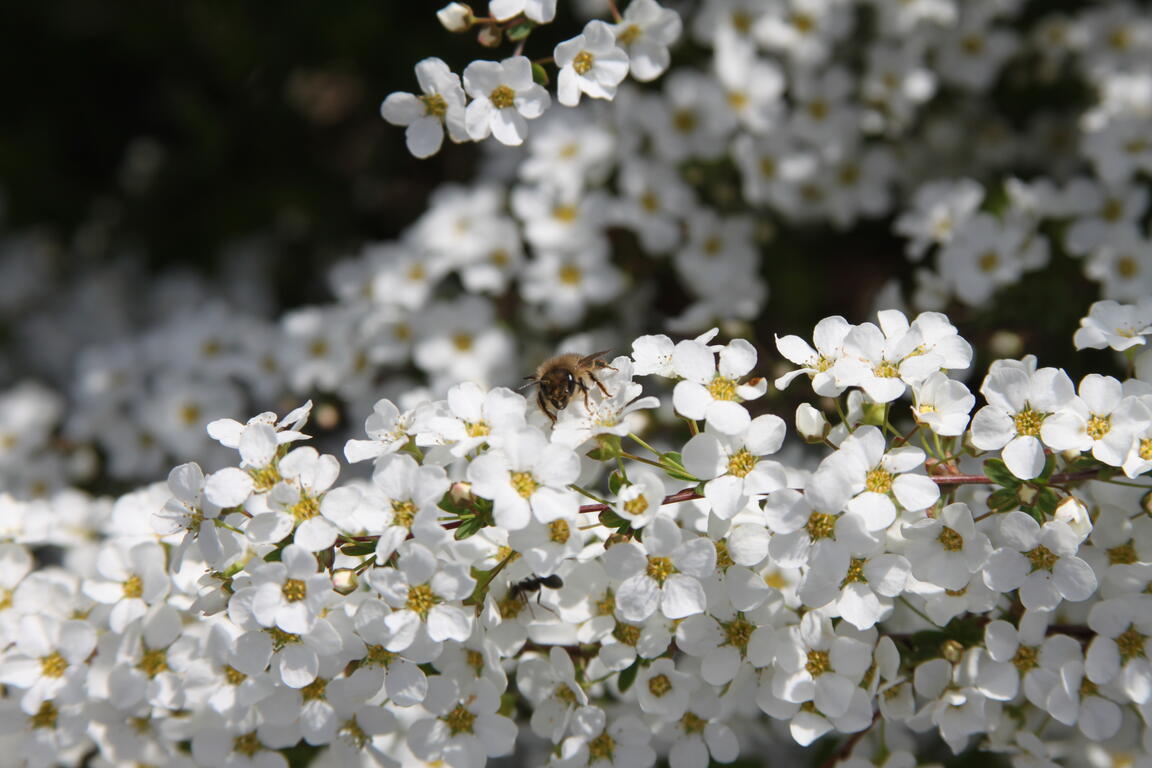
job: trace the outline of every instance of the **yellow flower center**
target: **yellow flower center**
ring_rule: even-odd
[[[1115,638],[1115,641],[1121,658],[1125,663],[1130,660],[1136,658],[1141,658],[1145,656],[1145,643],[1146,637],[1133,626],[1130,625],[1125,631]]]
[[[1110,565],[1131,564],[1137,562],[1137,554],[1134,546],[1130,540],[1128,543],[1108,549],[1107,553]]]
[[[489,435],[491,431],[490,426],[484,421],[480,421],[476,422],[464,422],[466,434],[470,437],[481,437]]]
[[[1014,423],[1017,434],[1023,436],[1030,436],[1035,437],[1039,436],[1041,426],[1047,414],[1036,411],[1030,406],[1026,406],[1023,410],[1017,413],[1014,417]]]
[[[829,655],[828,651],[812,649],[808,652],[805,667],[806,671],[814,678],[830,671],[831,667]]]
[[[714,400],[721,401],[736,401],[738,398],[736,392],[737,384],[735,380],[727,378],[717,374],[707,388],[707,390]]]
[[[865,480],[865,486],[867,491],[883,494],[891,492],[894,479],[894,475],[881,467],[876,467],[867,472]]]
[[[759,459],[745,448],[743,448],[738,451],[729,457],[728,466],[728,473],[733,476],[742,478],[747,476],[754,468],[757,464]]]
[[[569,264],[564,264],[559,271],[559,278],[561,282],[566,285],[580,285],[582,278],[582,272],[579,267]]]
[[[588,765],[590,766],[599,761],[612,762],[614,755],[615,747],[615,743],[612,737],[605,731],[588,743]]]
[[[616,39],[621,46],[626,46],[632,43],[641,35],[642,31],[640,27],[634,24],[630,24],[618,33]]]
[[[562,544],[566,543],[569,539],[571,534],[570,526],[568,522],[562,519],[558,519],[549,523],[549,536],[551,541],[555,543]]]
[[[68,668],[68,662],[58,651],[54,651],[50,654],[40,658],[42,676],[49,678],[61,678]]]
[[[448,727],[452,736],[462,733],[472,733],[476,715],[470,711],[462,704],[458,704],[454,709],[442,718]]]
[[[1100,440],[1108,434],[1111,428],[1111,415],[1093,415],[1087,420],[1086,430],[1089,437],[1094,440]]]
[[[409,589],[405,607],[410,610],[418,614],[422,619],[426,620],[432,607],[437,604],[438,600],[429,585],[423,584],[424,585],[411,586]]]
[[[318,678],[301,689],[302,699],[306,701],[322,700],[326,692],[327,680],[322,678]]]
[[[651,694],[659,699],[671,691],[673,687],[668,677],[663,674],[659,674],[650,678],[648,686]]]
[[[835,517],[830,514],[818,512],[812,512],[805,526],[807,532],[813,541],[832,537],[835,529]]]
[[[676,570],[670,559],[666,557],[652,557],[648,557],[647,575],[662,585],[670,575],[674,574]]]
[[[572,65],[575,72],[580,75],[584,75],[593,68],[595,58],[593,54],[586,50],[581,50],[574,58]]]
[[[410,529],[419,508],[410,500],[404,500],[396,501],[392,501],[393,525],[405,528]]]
[[[528,499],[539,488],[539,484],[530,472],[522,471],[514,471],[510,473],[510,480],[512,488],[523,498]]]
[[[307,591],[305,581],[298,579],[286,579],[282,587],[282,593],[285,599],[289,602],[298,602],[305,599]]]
[[[1020,673],[1025,673],[1039,666],[1038,656],[1039,656],[1037,649],[1032,647],[1021,645],[1014,656],[1012,662],[1017,668]]]
[[[945,550],[953,552],[963,549],[963,537],[956,530],[944,525],[937,539]]]
[[[633,647],[639,642],[641,631],[639,627],[627,624],[618,623],[613,631],[613,637],[623,644]]]
[[[170,668],[167,663],[166,649],[157,649],[153,650],[148,650],[143,653],[137,667],[142,671],[150,678],[154,678],[161,673],[166,671]]]
[[[233,751],[252,759],[258,752],[262,751],[264,747],[255,732],[249,732],[236,737],[233,742]]]
[[[466,352],[470,350],[473,345],[474,340],[472,334],[463,332],[458,332],[452,336],[452,342],[456,349],[461,352]]]
[[[302,494],[297,502],[290,508],[290,513],[297,522],[302,522],[316,517],[319,513],[319,502],[317,498],[306,494]]]
[[[634,517],[642,515],[649,507],[649,503],[644,495],[640,495],[623,503],[623,511],[627,514]]]
[[[1058,560],[1058,556],[1042,545],[1038,546],[1023,554],[1031,561],[1033,571],[1044,570],[1051,571],[1053,567]]]
[[[515,91],[507,85],[500,85],[491,91],[489,98],[494,107],[498,109],[504,109],[513,106],[516,95]]]
[[[749,641],[756,627],[744,617],[742,613],[737,613],[732,621],[720,624],[724,637],[723,645],[730,645],[738,649],[742,654],[746,652]]]
[[[867,583],[867,579],[864,572],[864,567],[866,563],[866,558],[852,558],[846,574],[840,585],[841,589],[851,583]]]
[[[143,592],[143,582],[141,577],[135,574],[131,574],[122,584],[123,593],[124,597],[129,599],[140,598]]]
[[[236,669],[230,665],[226,665],[223,670],[225,679],[228,685],[235,686],[242,684],[246,680],[248,679],[248,675]]]
[[[444,97],[439,94],[426,94],[419,97],[424,105],[426,116],[432,116],[442,120],[445,117],[448,106]]]
[[[679,133],[686,134],[692,133],[696,130],[698,123],[698,117],[695,111],[690,109],[679,109],[673,115],[673,126]]]

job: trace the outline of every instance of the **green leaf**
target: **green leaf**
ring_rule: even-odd
[[[640,660],[638,657],[630,666],[620,673],[618,684],[621,693],[626,692],[634,683],[640,668]]]
[[[629,527],[629,522],[615,513],[615,512],[609,509],[604,509],[599,514],[599,520],[601,524],[609,528],[618,529],[622,530]]]
[[[1023,481],[1013,475],[1002,460],[998,459],[989,459],[984,462],[984,472],[996,484],[1006,488],[1017,488]]]
[[[608,480],[610,493],[614,496],[618,495],[621,488],[624,484],[624,480],[621,474],[617,471],[613,471],[609,476]]]
[[[376,544],[372,542],[350,542],[341,546],[340,549],[343,554],[351,556],[359,556],[368,555],[374,553],[376,549]]]
[[[454,538],[460,540],[470,537],[486,526],[484,520],[479,517],[469,517],[463,519],[455,531]]]
[[[1059,503],[1060,499],[1057,493],[1051,487],[1045,487],[1040,489],[1034,501],[1033,507],[1044,514],[1045,518],[1053,516]]]
[[[1043,469],[1039,476],[1036,479],[1036,481],[1047,483],[1050,479],[1056,467],[1056,459],[1054,454],[1047,454],[1045,464]]]
[[[533,81],[539,85],[547,87],[549,84],[550,80],[547,72],[541,64],[534,62],[531,65]]]
[[[690,482],[699,482],[699,479],[687,471],[682,462],[682,457],[680,453],[676,452],[668,452],[660,455],[659,462],[664,469],[667,475],[675,479]]]
[[[990,495],[987,501],[989,508],[996,512],[1004,512],[1019,506],[1019,500],[1014,490],[1007,488],[1001,488]]]
[[[507,29],[505,35],[506,39],[511,42],[517,42],[526,38],[530,35],[536,24],[526,20]]]

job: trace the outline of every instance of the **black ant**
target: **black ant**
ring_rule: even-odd
[[[563,588],[564,583],[561,577],[555,574],[540,576],[534,574],[526,578],[512,584],[507,591],[507,599],[512,600],[518,600],[527,605],[530,593],[536,593],[537,603],[540,604],[541,591],[544,586],[553,589]]]

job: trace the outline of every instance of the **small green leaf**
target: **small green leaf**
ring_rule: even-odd
[[[618,495],[620,490],[624,484],[624,480],[621,474],[617,471],[613,471],[609,476],[608,480],[610,493],[614,496]]]
[[[700,480],[689,473],[683,465],[681,453],[676,452],[668,452],[660,455],[659,463],[665,470],[666,474],[674,479],[690,482],[697,482]]]
[[[351,556],[359,556],[368,555],[374,553],[376,549],[376,544],[372,542],[350,542],[340,547],[342,553]]]
[[[1036,480],[1042,482],[1047,483],[1050,479],[1056,467],[1056,459],[1054,454],[1047,454],[1044,468]]]
[[[639,671],[640,665],[640,660],[638,657],[630,666],[620,673],[619,680],[619,689],[622,693],[627,691],[635,681]]]
[[[1017,488],[1023,481],[1013,475],[1002,460],[998,459],[989,459],[984,462],[984,470],[986,475],[996,484],[1006,488]]]
[[[534,62],[531,65],[533,81],[538,84],[546,87],[549,85],[550,79],[547,72],[541,64]]]
[[[599,514],[599,520],[601,524],[609,528],[618,529],[624,529],[629,527],[629,522],[615,513],[615,512],[609,509],[604,509]]]
[[[505,35],[506,39],[511,42],[518,42],[528,37],[536,25],[532,22],[526,20],[507,29]]]
[[[987,504],[990,509],[997,512],[1004,512],[1019,506],[1019,501],[1014,490],[1007,488],[1001,488],[994,492],[988,497]]]
[[[480,517],[469,517],[463,519],[455,531],[454,538],[460,540],[470,537],[486,526]]]
[[[1033,505],[1035,509],[1042,513],[1046,517],[1053,517],[1060,500],[1056,492],[1049,487],[1043,487],[1038,492]]]

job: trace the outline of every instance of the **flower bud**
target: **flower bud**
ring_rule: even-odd
[[[437,17],[444,28],[449,32],[458,33],[467,32],[475,24],[475,18],[472,10],[467,4],[452,2],[437,11]]]
[[[332,575],[333,589],[338,593],[344,595],[350,594],[356,590],[359,580],[357,574],[351,569],[342,568],[334,571]]]
[[[1091,532],[1093,527],[1086,506],[1078,499],[1071,496],[1061,501],[1055,510],[1054,518],[1065,523],[1079,536],[1082,542]]]
[[[828,432],[830,425],[822,412],[808,403],[804,403],[797,407],[795,420],[797,431],[804,437],[806,441],[812,443],[821,442]]]
[[[498,47],[502,42],[503,34],[499,27],[495,25],[486,25],[481,27],[477,37],[478,42],[483,46],[491,48]]]

